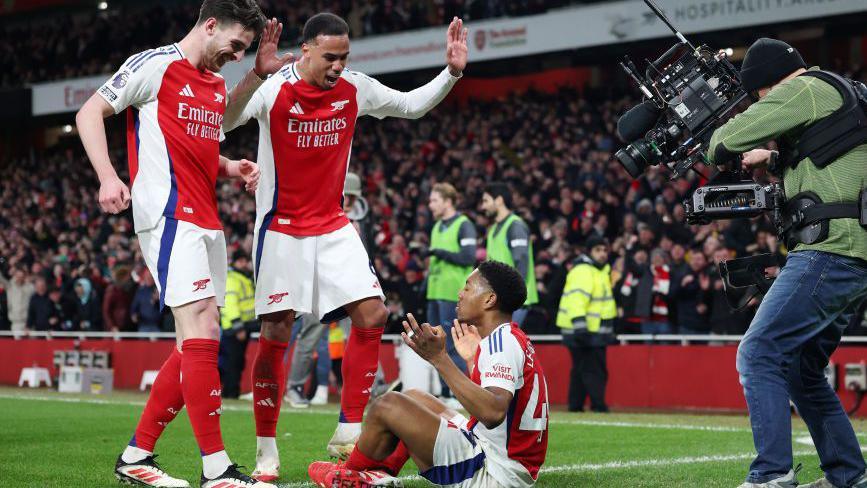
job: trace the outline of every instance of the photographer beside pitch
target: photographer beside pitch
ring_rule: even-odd
[[[749,409],[757,456],[742,488],[797,486],[792,454],[790,397],[808,427],[820,458],[825,477],[806,486],[817,488],[867,488],[864,459],[851,424],[823,372],[840,341],[843,330],[867,293],[867,229],[859,223],[858,204],[867,174],[867,138],[834,137],[833,128],[827,127],[854,92],[845,80],[806,66],[798,51],[782,41],[761,38],[748,49],[741,70],[742,85],[748,93],[757,93],[759,100],[713,133],[708,151],[709,161],[720,165],[741,155],[745,169],[767,166],[781,175],[788,206],[812,198],[820,211],[791,227],[789,237],[794,243],[786,263],[763,300],[737,351],[737,367]],[[775,139],[782,149],[780,153],[755,148]],[[784,221],[790,222],[797,212],[784,212]]]

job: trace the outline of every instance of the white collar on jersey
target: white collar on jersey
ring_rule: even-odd
[[[186,55],[185,54],[178,43],[173,43],[173,45],[183,59],[186,59]]]

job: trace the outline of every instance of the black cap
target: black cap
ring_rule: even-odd
[[[771,87],[793,72],[800,68],[806,68],[806,64],[798,51],[788,44],[782,41],[768,38],[761,38],[753,43],[747,51],[742,64],[740,73],[744,88],[749,93],[754,92],[762,88]]]
[[[609,244],[605,238],[595,233],[589,236],[585,242],[585,248],[588,253],[595,247],[601,245],[608,246]]]

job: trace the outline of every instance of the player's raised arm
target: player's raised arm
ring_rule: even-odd
[[[247,121],[238,121],[242,116],[245,107],[254,93],[267,77],[275,73],[286,64],[293,61],[295,56],[291,53],[287,53],[281,56],[278,55],[278,42],[284,25],[273,18],[268,20],[260,38],[254,66],[232,90],[229,95],[224,120],[226,131],[233,129]]]
[[[363,114],[368,114],[380,118],[389,116],[414,119],[421,117],[442,101],[462,75],[468,61],[467,36],[467,29],[463,27],[463,21],[455,16],[447,30],[446,57],[447,67],[436,77],[426,84],[409,92],[403,92],[386,87],[379,82],[362,74],[356,74],[359,82],[367,84],[367,97],[362,108]]]

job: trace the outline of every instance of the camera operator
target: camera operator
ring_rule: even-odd
[[[867,230],[859,224],[857,206],[867,173],[867,146],[862,138],[826,162],[800,152],[798,157],[787,158],[785,149],[778,154],[758,147],[773,139],[784,149],[810,147],[811,127],[834,115],[844,104],[845,86],[832,84],[816,67],[808,70],[798,51],[782,41],[764,38],[755,42],[746,53],[741,70],[744,89],[760,99],[713,134],[707,154],[713,163],[721,164],[740,156],[746,169],[768,165],[781,171],[787,203],[803,198],[802,192],[813,192],[819,207],[842,209],[847,203],[846,219],[831,212],[815,224],[791,226],[798,244],[789,250],[788,261],[763,300],[737,351],[737,367],[749,409],[757,456],[742,488],[797,486],[792,464],[791,418],[788,401],[790,397],[810,430],[826,477],[807,486],[832,488],[867,487],[864,459],[851,424],[823,372],[841,338],[841,334],[867,293]],[[805,239],[804,228],[818,225],[826,231]],[[784,212],[784,221],[795,214]],[[832,144],[844,140],[831,138]]]

